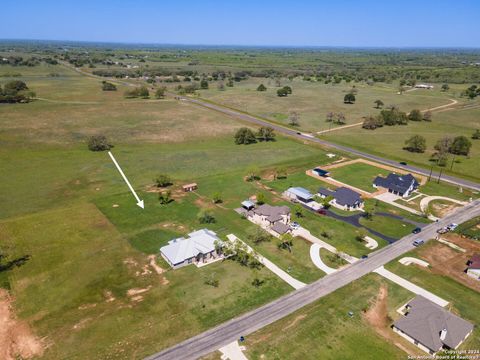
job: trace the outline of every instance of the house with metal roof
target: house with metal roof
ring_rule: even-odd
[[[404,306],[404,316],[399,319],[393,324],[392,329],[398,334],[417,346],[424,351],[432,355],[444,349],[457,349],[473,331],[474,326],[469,322],[453,314],[442,307],[434,303],[422,296],[419,295]]]
[[[380,187],[387,189],[389,192],[402,197],[408,197],[412,192],[418,188],[419,184],[418,182],[412,174],[401,175],[401,174],[390,173],[386,178],[379,176],[376,177],[373,182],[373,186],[376,188]]]
[[[333,191],[325,188],[320,188],[318,191],[318,195],[322,198],[332,197],[332,199],[329,203],[334,206],[341,209],[349,211],[362,209],[364,205],[364,202],[360,194],[346,187],[340,187]]]
[[[284,196],[290,199],[290,200],[297,201],[303,203],[307,203],[313,201],[313,196],[308,190],[301,187],[292,187],[290,188],[284,192]]]
[[[468,266],[466,270],[467,275],[468,275],[478,280],[480,280],[480,254],[474,254],[470,260],[468,260],[467,265]]]
[[[222,242],[213,231],[206,229],[202,229],[188,234],[187,238],[182,237],[175,239],[169,241],[167,245],[160,248],[160,252],[163,258],[174,268],[178,268],[192,263],[198,266],[201,266],[222,257],[222,255],[216,248],[216,244]]]

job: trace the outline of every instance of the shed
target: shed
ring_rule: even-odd
[[[329,175],[329,171],[319,168],[314,168],[313,171],[316,175],[323,177],[328,177]]]
[[[244,209],[249,210],[253,209],[255,206],[255,205],[252,201],[248,200],[246,200],[241,203],[241,204]]]
[[[197,183],[191,183],[189,184],[183,185],[182,187],[184,192],[190,192],[195,190],[199,188],[198,187]]]

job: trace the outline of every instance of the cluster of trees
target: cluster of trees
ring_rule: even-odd
[[[292,93],[292,88],[289,86],[285,86],[277,90],[277,96],[281,97],[285,97]]]
[[[338,125],[342,125],[346,123],[346,119],[345,115],[341,112],[337,113],[332,112],[328,112],[326,115],[326,122],[330,122]]]
[[[105,91],[116,91],[117,89],[116,85],[113,84],[113,83],[105,81],[102,81],[102,90]]]
[[[26,83],[22,81],[17,80],[13,80],[6,83],[3,87],[0,84],[0,103],[23,103],[31,101],[36,96],[34,92],[30,91]]]
[[[94,135],[88,138],[88,149],[92,151],[105,151],[109,150],[114,147],[107,139],[104,135]]]
[[[408,115],[408,120],[413,121],[432,121],[432,113],[429,111],[427,111],[423,113],[419,110],[417,109],[413,109]]]
[[[435,152],[432,156],[432,160],[435,160],[441,166],[445,166],[447,158],[449,154],[458,155],[468,155],[472,144],[468,138],[464,136],[459,136],[455,137],[445,136],[434,145]],[[414,135],[405,141],[405,145],[404,149],[411,152],[423,153],[427,149],[427,145],[425,137],[418,135]]]
[[[407,125],[409,120],[412,121],[432,121],[432,114],[429,110],[423,113],[418,109],[414,109],[408,114],[399,110],[396,106],[391,106],[387,109],[383,109],[378,116],[369,116],[365,117],[363,123],[362,127],[366,129],[373,130],[377,128],[385,125],[389,126],[400,125]],[[377,102],[381,102],[381,106],[384,103],[378,100],[375,102],[378,106]]]
[[[6,57],[0,57],[0,65],[21,66],[27,66],[31,67],[39,65],[43,61],[48,64],[54,65],[58,64],[58,61],[49,57],[43,58],[38,57],[34,56],[27,58],[26,59],[21,56],[8,56]]]
[[[254,252],[249,251],[246,245],[241,242],[237,240],[233,242],[224,242],[223,245],[222,250],[225,256],[230,260],[237,261],[240,265],[248,267],[252,269],[260,269],[264,266],[258,259],[258,255]]]
[[[140,86],[142,87],[138,87],[131,90],[126,90],[124,94],[125,97],[128,98],[149,98],[150,95],[149,92],[148,88],[145,86]]]
[[[238,145],[242,144],[246,145],[254,143],[258,141],[274,141],[276,135],[273,128],[269,127],[261,127],[256,134],[249,128],[244,127],[237,130],[234,136],[235,142]]]
[[[480,96],[480,87],[479,87],[476,85],[472,85],[463,92],[462,91],[462,95],[468,97],[469,99],[473,99],[478,96]]]

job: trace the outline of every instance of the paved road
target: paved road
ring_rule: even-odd
[[[300,289],[238,317],[230,320],[218,326],[174,346],[149,357],[150,360],[196,359],[232,342],[239,338],[252,333],[276,321],[354,281],[413,249],[412,241],[418,236],[411,234],[390,245],[371,254],[368,259],[359,261]],[[452,222],[461,223],[475,216],[480,216],[480,200],[476,200],[461,208],[435,223],[425,226],[422,232],[422,238],[426,240],[436,236],[436,230]]]
[[[309,141],[350,153],[381,163],[417,173],[429,177],[430,171],[422,168],[409,165],[401,165],[396,161],[387,159],[367,153],[345,146],[329,142],[312,136],[308,134],[304,134],[288,128],[254,117],[254,116],[243,113],[215,104],[210,103],[203,100],[186,97],[177,96],[179,99],[205,107],[231,116],[240,120],[262,126],[268,126],[273,128],[278,132],[304,140]],[[456,185],[461,186],[475,190],[480,191],[480,184],[467,180],[447,175],[442,175],[441,179],[446,182]],[[432,172],[432,178],[438,178],[438,172]]]

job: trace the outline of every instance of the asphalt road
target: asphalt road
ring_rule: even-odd
[[[430,171],[422,168],[409,165],[402,165],[398,162],[367,153],[345,146],[326,141],[279,125],[266,121],[260,119],[250,115],[246,114],[218,105],[207,102],[202,100],[186,97],[176,96],[183,101],[186,101],[226,114],[243,121],[252,123],[261,126],[268,126],[274,128],[277,132],[311,142],[320,144],[325,146],[354,154],[361,157],[381,163],[417,173],[426,176],[430,176]],[[480,184],[467,180],[448,175],[442,174],[441,179],[446,182],[475,190],[480,191]],[[432,178],[436,179],[440,174],[436,172],[432,172]]]
[[[238,339],[241,335],[246,336],[276,321],[354,281],[413,249],[412,240],[420,238],[427,240],[436,236],[436,230],[453,222],[461,223],[475,216],[480,216],[480,200],[477,200],[461,208],[435,223],[425,226],[420,234],[416,235],[411,234],[384,248],[370,254],[369,259],[361,260],[343,269],[324,277],[317,281],[265,305],[224,323],[218,326],[147,358],[149,360],[157,360],[196,359]]]

